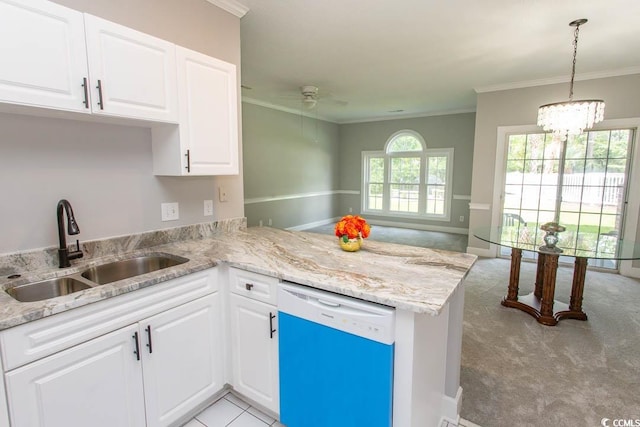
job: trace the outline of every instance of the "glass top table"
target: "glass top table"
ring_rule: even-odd
[[[511,267],[507,294],[500,303],[504,306],[520,309],[534,317],[539,323],[549,326],[553,326],[563,319],[587,320],[587,316],[582,309],[585,276],[589,259],[629,260],[640,259],[640,243],[619,239],[616,234],[574,233],[570,232],[557,234],[556,251],[548,248],[543,239],[546,232],[529,227],[513,226],[487,227],[474,228],[472,236],[490,243],[511,248]],[[560,256],[575,257],[574,273],[569,304],[554,300],[558,260]],[[522,251],[529,251],[538,253],[537,268],[534,291],[527,295],[519,295],[519,280]]]
[[[640,259],[640,243],[619,238],[618,233],[598,233],[582,232],[578,233],[568,230],[557,234],[558,240],[556,246],[562,250],[558,255],[572,257],[579,257],[591,259],[630,260]],[[545,232],[539,229],[525,226],[488,226],[475,228],[472,234],[479,239],[494,244],[507,247],[520,249],[525,251],[550,253],[540,249],[546,243],[542,240]]]

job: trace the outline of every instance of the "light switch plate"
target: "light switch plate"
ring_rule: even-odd
[[[213,200],[204,200],[204,216],[212,216],[213,214]]]
[[[228,200],[227,190],[224,187],[220,186],[219,189],[219,201],[222,202],[227,202]]]

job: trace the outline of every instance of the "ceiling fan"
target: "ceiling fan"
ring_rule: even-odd
[[[302,96],[301,101],[302,105],[304,109],[310,110],[315,108],[319,102],[323,104],[331,104],[343,106],[347,105],[346,101],[337,100],[331,99],[331,95],[326,93],[322,93],[317,86],[311,85],[304,85],[299,88],[301,93],[296,97]]]
[[[307,109],[311,109],[315,107],[317,103],[318,99],[318,86],[306,85],[300,88],[302,96],[303,96],[302,101],[303,106]]]

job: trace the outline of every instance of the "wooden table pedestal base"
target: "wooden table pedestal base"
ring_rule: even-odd
[[[586,321],[588,316],[582,310],[582,303],[587,263],[587,258],[576,257],[570,301],[568,305],[554,300],[555,288],[559,254],[545,253],[539,252],[534,292],[523,296],[518,296],[519,286],[520,266],[522,253],[521,249],[512,248],[510,279],[507,294],[500,303],[504,306],[516,308],[533,316],[539,323],[550,326],[555,326],[561,319],[574,319]]]

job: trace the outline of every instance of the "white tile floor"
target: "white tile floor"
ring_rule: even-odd
[[[269,426],[276,427],[285,427],[272,417],[251,406],[231,393],[228,393],[203,411],[190,421],[182,426],[185,427],[265,427]],[[462,419],[458,425],[444,421],[440,427],[481,427],[473,423]]]
[[[271,416],[267,415],[238,398],[232,394],[228,393],[220,399],[204,410],[189,422],[183,425],[183,427],[263,427],[271,426],[278,427],[283,426]]]

